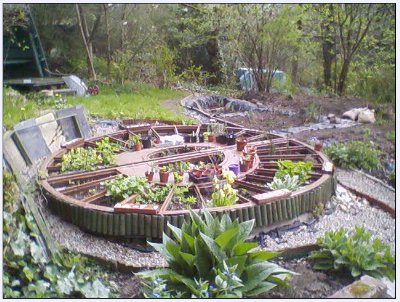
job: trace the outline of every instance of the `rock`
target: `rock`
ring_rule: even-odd
[[[374,110],[372,110],[366,109],[359,112],[358,117],[358,122],[363,123],[375,123],[375,115]]]
[[[41,90],[40,93],[42,93],[44,96],[49,97],[53,97],[54,95],[54,91],[52,90],[48,90],[44,89],[46,90]]]
[[[343,113],[342,117],[345,118],[355,121],[357,120],[359,113],[363,110],[367,108],[354,108],[350,110]]]
[[[340,298],[338,299],[347,298],[386,298],[387,286],[381,281],[377,279],[373,278],[369,276],[362,276],[360,280],[354,282],[350,285],[343,288],[328,298]]]
[[[261,102],[254,100],[253,100],[250,102],[256,101],[256,105],[260,107],[264,107],[264,106]]]

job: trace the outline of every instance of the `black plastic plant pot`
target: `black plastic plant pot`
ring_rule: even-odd
[[[189,143],[191,139],[191,137],[187,134],[185,135],[184,136],[184,141],[185,143]]]
[[[142,144],[144,149],[151,148],[151,136],[146,136],[142,137]]]
[[[192,143],[196,143],[197,139],[197,137],[195,136],[191,136],[190,139],[191,144]]]
[[[220,135],[216,137],[216,142],[220,144],[226,144],[227,142],[227,138],[225,134],[224,135]]]
[[[227,145],[235,145],[236,143],[236,135],[232,134],[228,134],[227,133],[226,138]]]
[[[189,180],[195,183],[200,183],[209,182],[211,180],[210,176],[205,175],[207,176],[196,177],[192,172],[188,172],[189,176]]]
[[[204,142],[204,135],[203,134],[199,134],[199,142],[202,143]]]

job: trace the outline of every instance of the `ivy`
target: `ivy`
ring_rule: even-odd
[[[77,254],[66,252],[60,252],[48,257],[45,250],[37,241],[38,233],[33,217],[24,211],[20,201],[20,192],[10,173],[4,171],[4,188],[3,199],[4,203],[3,242],[3,293],[5,298],[106,298],[115,295],[109,285],[107,274],[101,272],[100,267],[87,258]]]

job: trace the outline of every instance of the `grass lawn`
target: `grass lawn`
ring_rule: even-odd
[[[100,92],[97,96],[83,97],[70,96],[64,97],[67,101],[65,106],[83,105],[90,116],[109,118],[120,118],[125,117],[183,121],[190,123],[191,119],[184,116],[180,110],[171,110],[161,105],[164,101],[170,99],[182,98],[185,94],[185,92],[168,89],[161,89],[142,84],[129,84],[122,88],[118,87],[114,88],[104,86],[100,87]],[[7,88],[3,90],[3,124],[8,128],[10,128],[21,120],[39,116],[45,110],[51,108],[56,108],[55,98],[49,98],[38,102],[37,98],[32,99],[32,95],[27,95],[25,100],[20,96],[8,96],[7,93],[11,91]]]

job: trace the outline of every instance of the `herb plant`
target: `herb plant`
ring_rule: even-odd
[[[118,175],[117,177],[111,180],[108,180],[104,183],[107,190],[106,196],[110,196],[114,199],[118,201],[125,199],[132,195],[137,193],[142,192],[150,187],[150,186],[145,177],[137,176],[130,176]]]
[[[108,137],[104,138],[100,141],[96,142],[96,147],[97,145],[96,151],[101,155],[103,164],[107,166],[115,164],[115,153],[119,151],[121,149],[120,148],[119,144],[110,142]]]
[[[325,152],[336,165],[345,168],[356,168],[365,170],[370,171],[376,169],[380,167],[380,158],[381,152],[370,142],[356,141],[352,141],[346,144],[342,143],[333,143],[324,148]]]
[[[169,268],[163,268],[141,272],[136,275],[148,281],[158,278],[165,280],[166,285],[164,289],[170,293],[172,298],[178,295],[184,298],[196,297],[219,298],[235,298],[250,297],[268,291],[278,285],[286,285],[286,281],[294,273],[268,261],[278,255],[277,253],[258,249],[258,242],[244,242],[253,230],[254,220],[239,223],[238,219],[232,222],[229,215],[225,214],[220,218],[212,216],[206,209],[203,213],[204,219],[196,213],[190,210],[190,221],[184,221],[181,229],[168,224],[173,234],[174,240],[163,233],[163,243],[149,243],[163,255],[169,264]]]
[[[275,177],[279,178],[284,179],[284,176],[288,174],[289,175],[293,177],[293,176],[297,175],[299,179],[299,183],[300,185],[306,183],[306,181],[310,178],[311,174],[311,170],[313,166],[313,162],[304,162],[302,161],[294,162],[290,160],[280,160],[276,163],[278,164],[278,169],[276,173],[275,172]]]
[[[274,177],[272,182],[268,184],[267,185],[269,189],[273,190],[286,189],[291,191],[295,191],[296,190],[300,187],[299,176],[297,175],[292,176],[288,174],[287,174],[282,178],[284,179],[275,177],[277,176]]]
[[[360,227],[356,227],[354,231],[349,231],[342,228],[336,231],[327,231],[323,237],[317,239],[317,243],[321,246],[322,250],[313,253],[309,258],[314,259],[316,263],[313,269],[322,270],[342,270],[349,271],[354,278],[360,277],[363,273],[376,278],[388,277],[390,280],[394,280],[395,276],[394,264],[395,260],[391,254],[389,246],[376,239],[371,242],[371,234]]]

